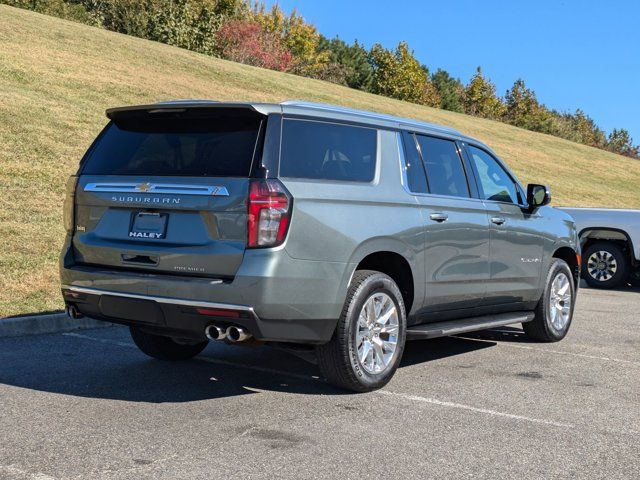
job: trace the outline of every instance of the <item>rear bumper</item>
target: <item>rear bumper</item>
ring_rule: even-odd
[[[62,258],[60,271],[66,305],[74,305],[80,313],[93,318],[129,325],[141,326],[162,333],[190,338],[205,339],[204,329],[210,324],[243,326],[257,339],[265,341],[321,344],[330,340],[344,302],[348,280],[349,264],[305,261],[291,258],[285,250],[249,250],[232,282],[207,278],[179,276],[120,270],[75,264]],[[197,308],[230,310],[234,316],[220,317],[198,313]]]
[[[251,332],[257,340],[303,343],[325,343],[331,336],[335,322],[323,320],[298,319],[294,320],[266,321],[261,320],[250,306],[191,300],[176,298],[134,294],[82,287],[63,285],[62,291],[66,304],[73,304],[80,313],[93,318],[142,328],[164,334],[202,340],[206,338],[204,333],[207,326],[214,324],[221,326],[235,325],[240,326]],[[208,312],[203,314],[198,311]]]

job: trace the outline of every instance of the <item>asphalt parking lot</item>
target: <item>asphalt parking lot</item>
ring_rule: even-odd
[[[402,366],[390,384],[378,393],[348,395],[323,383],[315,366],[287,353],[265,347],[245,348],[211,344],[195,361],[168,364],[148,359],[134,347],[125,328],[120,327],[0,340],[0,479],[96,479],[327,478],[639,478],[640,470],[640,290],[600,291],[581,289],[571,334],[560,344],[528,343],[517,328],[503,328],[462,337],[409,343]]]

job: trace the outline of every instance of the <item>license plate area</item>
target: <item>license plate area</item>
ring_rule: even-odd
[[[101,295],[98,306],[102,315],[116,319],[132,320],[141,323],[160,325],[165,324],[164,316],[159,304],[153,301],[141,299],[124,298],[116,296]]]
[[[156,240],[166,238],[166,233],[168,217],[168,213],[146,212],[133,212],[131,218],[130,226],[128,235],[130,238],[149,239]]]

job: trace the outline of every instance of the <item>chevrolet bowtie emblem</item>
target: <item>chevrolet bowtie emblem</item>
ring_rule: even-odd
[[[152,185],[149,183],[142,183],[136,186],[136,190],[142,192],[147,192],[151,189]]]

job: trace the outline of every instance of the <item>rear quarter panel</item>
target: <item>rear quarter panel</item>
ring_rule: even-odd
[[[290,229],[285,246],[287,253],[295,259],[323,262],[337,262],[345,265],[336,302],[343,305],[350,279],[358,263],[370,253],[385,251],[399,253],[411,264],[414,283],[414,307],[421,304],[424,296],[424,273],[423,252],[425,235],[419,206],[414,198],[406,193],[402,186],[396,131],[378,130],[377,164],[375,177],[372,183],[323,181],[286,178],[280,179],[294,197],[293,210]]]

